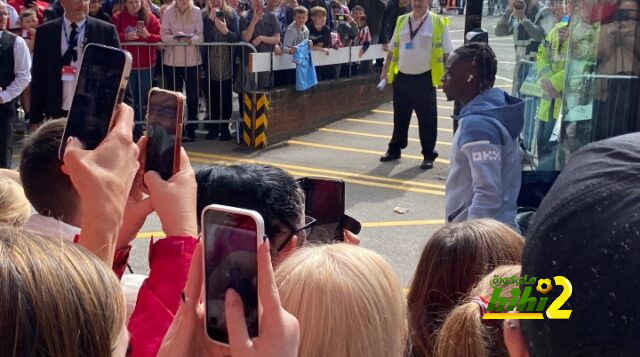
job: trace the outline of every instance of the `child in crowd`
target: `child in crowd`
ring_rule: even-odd
[[[471,357],[492,356],[507,357],[508,353],[503,340],[502,320],[482,320],[494,292],[492,281],[495,275],[502,277],[519,277],[521,269],[519,265],[507,265],[498,267],[482,278],[469,294],[463,303],[459,305],[448,315],[441,328],[437,331],[433,355],[441,357]],[[501,285],[500,298],[510,299],[512,297],[511,290],[519,287],[514,282]]]
[[[407,296],[408,302],[411,337],[415,356],[432,356],[435,334],[449,312],[462,301],[478,280],[497,266],[520,263],[524,241],[521,236],[506,225],[490,219],[481,219],[446,225],[434,233],[425,245]]]
[[[328,26],[326,26],[327,20],[327,12],[323,7],[317,6],[310,10],[311,19],[313,24],[309,30],[309,38],[312,42],[311,50],[322,52],[328,56],[330,52],[329,50],[332,46],[331,32]],[[336,77],[336,68],[332,65],[324,66],[316,67],[316,72],[318,80],[333,79]]]
[[[304,40],[308,40],[310,32],[305,24],[307,20],[308,16],[308,11],[305,7],[299,6],[294,9],[294,22],[289,25],[285,33],[283,44],[283,52],[293,55],[296,49],[295,47]]]
[[[358,27],[358,31],[352,45],[357,46],[362,46],[358,53],[361,58],[371,42],[371,37],[370,33],[369,28],[366,21],[366,16],[364,8],[359,5],[355,5],[352,10],[353,17],[356,22]],[[370,72],[371,61],[365,61],[358,63],[354,63],[358,74],[362,74]]]

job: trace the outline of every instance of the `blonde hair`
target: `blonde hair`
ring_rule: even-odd
[[[400,282],[387,263],[376,253],[367,249],[347,244],[328,245],[304,247],[298,250],[278,266],[275,276],[283,306],[299,320],[301,330],[299,355],[306,357],[342,356],[393,357],[401,356],[405,348],[407,336],[406,303]]]
[[[22,227],[30,215],[31,208],[30,204],[25,195],[23,188],[19,182],[12,178],[10,178],[0,174],[0,224],[10,225],[16,227]]]
[[[310,16],[313,17],[318,16],[322,16],[326,17],[327,15],[327,11],[323,7],[317,6],[310,9]]]
[[[110,357],[122,335],[125,322],[125,303],[123,294],[114,273],[91,253],[78,245],[5,226],[0,228],[0,281],[3,287],[0,291],[0,325],[3,331],[0,335],[0,355],[5,356],[87,356]]]
[[[490,300],[493,290],[490,284],[495,275],[509,277],[514,276],[519,277],[521,269],[520,265],[509,265],[498,267],[481,279],[462,304],[453,309],[436,335],[434,349],[434,356],[441,357],[470,357],[493,356],[509,356],[502,339],[502,320],[483,320],[479,305],[471,299],[477,296],[482,296]],[[517,287],[515,283],[503,285],[501,297],[510,298],[512,289]]]

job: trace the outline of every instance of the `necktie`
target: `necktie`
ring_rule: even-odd
[[[68,48],[63,56],[63,65],[67,66],[71,64],[72,61],[77,61],[77,52],[76,50],[78,37],[77,24],[73,23],[71,25],[72,30],[69,36]]]

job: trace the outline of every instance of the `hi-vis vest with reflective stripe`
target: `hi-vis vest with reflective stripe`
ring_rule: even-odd
[[[431,60],[431,73],[433,86],[436,87],[441,84],[441,78],[444,74],[443,32],[449,22],[448,18],[437,15],[432,12],[429,16],[432,16],[433,30],[432,37]],[[394,33],[392,53],[393,56],[390,65],[388,66],[387,83],[391,84],[399,70],[398,65],[400,41],[400,35],[404,27],[407,23],[412,13],[400,16],[397,21]]]

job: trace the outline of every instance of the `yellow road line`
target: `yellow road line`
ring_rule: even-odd
[[[444,219],[432,219],[430,220],[411,220],[403,221],[371,222],[363,223],[361,224],[363,228],[386,227],[410,226],[423,225],[440,225],[445,223]]]
[[[367,133],[352,131],[341,130],[328,128],[320,128],[319,131],[324,132],[328,132],[340,134],[360,136],[377,138],[386,139],[390,139],[391,136],[375,134]],[[446,142],[436,141],[436,145],[441,145],[450,146],[451,144],[450,142]],[[408,141],[413,142],[420,142],[419,139],[409,138],[408,137]]]
[[[338,176],[342,178],[348,178],[379,181],[384,182],[396,183],[405,186],[415,186],[439,189],[444,190],[445,186],[441,184],[407,180],[387,177],[382,177],[355,173],[351,172],[318,168],[294,165],[267,161],[263,160],[247,159],[243,159],[236,157],[214,154],[189,151],[188,155],[218,161],[237,162],[263,164],[274,166],[289,170],[312,172],[315,175],[322,175],[334,177]]]
[[[363,123],[379,125],[394,126],[393,122],[376,120],[357,119],[355,118],[347,118],[343,120]],[[453,129],[445,128],[440,128],[439,126],[438,130],[440,131],[449,132],[453,133]],[[409,126],[412,128],[418,128],[418,125],[412,124]]]
[[[375,109],[371,111],[373,112],[383,114],[389,114],[393,115],[393,111],[383,110],[379,109]],[[452,117],[450,116],[438,116],[437,119],[446,120],[452,120]],[[414,112],[412,115],[412,119],[414,117],[416,117],[416,115]]]
[[[541,313],[490,313],[488,312],[484,314],[483,319],[508,319],[512,320],[517,319],[521,320],[524,319],[544,319],[543,314]]]
[[[377,109],[372,109],[371,112],[384,114],[394,114],[394,112],[393,111]],[[447,106],[438,106],[438,109],[442,108],[445,109],[453,109],[453,107]],[[450,116],[445,118],[449,118],[450,120]],[[438,118],[440,118],[439,116]]]
[[[383,155],[385,152],[379,151],[339,146],[308,142],[296,140],[289,140],[285,142],[289,144],[298,145],[327,149],[343,151],[354,152],[375,155]],[[424,160],[423,156],[411,155],[407,154],[403,154],[402,157],[409,158],[419,160]],[[434,161],[440,163],[449,164],[449,160],[448,160],[438,158]]]
[[[443,219],[432,219],[430,220],[409,220],[405,221],[369,222],[362,223],[362,228],[370,228],[393,227],[409,226],[428,225],[440,225],[445,223]],[[149,232],[142,232],[138,233],[137,238],[148,238],[155,237],[153,238],[165,237],[164,232],[160,231],[153,231]]]

